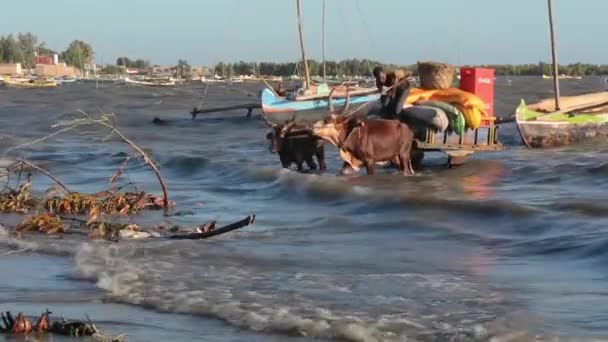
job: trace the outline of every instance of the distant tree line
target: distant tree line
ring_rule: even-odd
[[[35,60],[36,54],[41,55],[49,55],[57,52],[46,47],[45,43],[39,41],[37,36],[29,32],[25,33],[18,33],[16,36],[12,34],[5,36],[0,36],[0,63],[21,63],[24,68],[31,68],[35,67]],[[93,51],[91,46],[85,42],[76,40],[69,44],[67,49],[60,54],[61,59],[67,64],[83,70],[85,65],[91,63],[93,56]]]
[[[267,62],[258,63],[239,61],[240,62],[230,63],[220,62],[213,67],[216,75],[228,77],[232,75],[246,75],[248,74],[274,76],[287,76],[303,74],[304,67],[302,62],[289,62],[285,63]],[[349,59],[340,61],[326,61],[326,72],[327,76],[359,76],[370,75],[374,67],[378,65],[382,65],[388,67],[397,67],[396,65],[388,64],[384,64],[377,61],[366,59]],[[323,75],[323,66],[322,62],[311,59],[307,61],[311,76],[319,76]]]
[[[283,63],[269,62],[263,62],[257,63],[240,61],[233,63],[220,62],[213,67],[215,74],[220,76],[229,77],[233,75],[245,75],[249,74],[287,77],[293,75],[302,75],[304,68],[301,62],[287,62]],[[326,76],[370,76],[375,66],[382,66],[386,68],[392,68],[401,67],[417,73],[417,65],[403,65],[387,64],[367,59],[350,59],[346,60],[326,62]],[[469,65],[471,66],[492,68],[496,69],[496,75],[526,76],[548,75],[552,75],[552,64],[543,62],[535,64],[507,65]],[[608,75],[608,65],[576,63],[559,66],[559,74],[572,75]],[[308,60],[309,69],[312,76],[321,76],[323,72],[322,62],[314,60]]]
[[[551,63],[540,62],[536,64],[510,65],[483,65],[479,67],[488,67],[496,69],[496,75],[511,75],[515,76],[522,75],[522,76],[533,75],[535,76],[544,74],[550,76],[553,72]],[[558,74],[562,74],[575,76],[594,75],[608,75],[608,65],[589,64],[579,63],[573,63],[575,64],[559,65]]]
[[[128,57],[118,57],[116,61],[116,66],[107,66],[101,71],[104,73],[121,73],[123,67],[130,68],[134,68],[142,70],[148,70],[151,66],[149,61],[141,59],[137,59],[133,60]],[[178,75],[184,77],[189,77],[191,72],[191,66],[187,61],[183,59],[179,59],[176,66],[172,70]]]
[[[137,59],[133,60],[128,57],[118,57],[116,61],[116,66],[120,66],[130,68],[144,69],[148,69],[150,66],[150,62],[146,60],[142,59]]]

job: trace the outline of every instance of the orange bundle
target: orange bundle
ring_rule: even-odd
[[[463,114],[467,127],[474,129],[478,128],[481,124],[482,117],[487,115],[485,108],[485,104],[480,98],[473,94],[456,88],[441,89],[427,90],[419,88],[412,88],[406,102],[410,104],[414,104],[420,101],[428,101],[428,100],[445,102],[457,107]]]

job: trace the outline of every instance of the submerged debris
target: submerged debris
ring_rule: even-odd
[[[97,340],[116,342],[124,340],[124,335],[116,337],[105,336],[88,318],[87,322],[81,321],[67,321],[63,319],[52,323],[50,319],[51,312],[47,310],[37,320],[36,324],[32,326],[29,320],[23,313],[19,313],[15,319],[10,311],[2,312],[1,314],[0,332],[16,335],[23,335],[31,333],[49,333],[72,337],[93,337]]]
[[[34,231],[49,234],[64,233],[65,229],[64,224],[59,216],[49,213],[26,217],[17,227],[17,231],[22,232],[27,232]]]
[[[31,182],[28,182],[21,184],[15,189],[10,189],[10,188],[6,191],[0,193],[0,211],[7,212],[23,213],[27,213],[32,208],[36,205],[36,200],[31,197],[30,190],[31,186]]]

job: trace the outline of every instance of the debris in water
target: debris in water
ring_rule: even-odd
[[[87,322],[81,321],[70,321],[62,320],[51,323],[50,316],[51,312],[47,310],[37,319],[34,327],[23,313],[19,313],[15,319],[9,310],[0,314],[2,321],[0,324],[0,333],[7,333],[15,335],[24,335],[32,333],[47,333],[73,337],[92,337],[96,340],[101,341],[115,342],[124,341],[125,335],[114,337],[105,335],[87,318]]]

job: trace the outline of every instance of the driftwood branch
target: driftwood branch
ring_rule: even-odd
[[[171,239],[189,239],[187,240],[205,239],[219,235],[253,224],[255,220],[255,215],[250,215],[244,219],[220,228],[209,231],[208,232],[198,233],[182,234],[172,235],[167,238]]]

